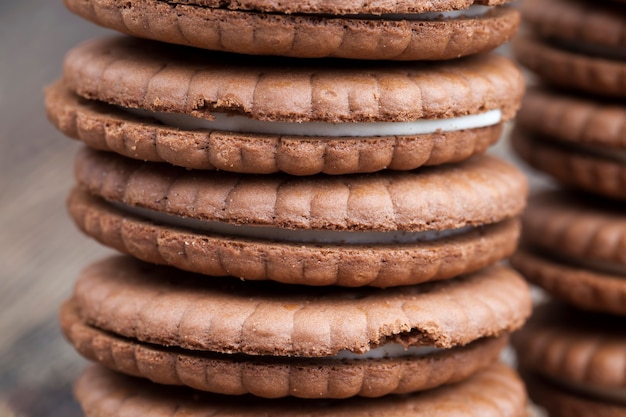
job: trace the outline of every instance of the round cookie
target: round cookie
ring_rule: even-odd
[[[63,309],[62,322],[66,335],[82,354],[119,371],[152,379],[160,383],[182,385],[227,394],[252,394],[265,397],[344,398],[356,395],[376,397],[392,393],[405,393],[462,380],[496,360],[504,342],[501,337],[520,327],[528,316],[532,307],[526,283],[511,270],[500,266],[449,281],[388,290],[319,288],[224,280],[204,281],[178,270],[144,264],[129,257],[114,257],[89,266],[77,281],[73,296]]]
[[[514,54],[521,64],[533,72],[544,81],[562,88],[573,89],[593,94],[616,98],[626,98],[626,60],[610,59],[578,53],[556,47],[551,44],[533,37],[521,36],[514,40],[513,45]]]
[[[614,152],[595,147],[588,147],[574,146],[563,141],[555,141],[541,135],[518,128],[513,131],[512,138],[512,145],[517,154],[532,167],[550,176],[558,182],[566,186],[576,188],[596,194],[622,200],[626,198],[626,165],[619,152]]]
[[[605,415],[609,416],[624,415],[626,408],[626,331],[623,325],[623,318],[601,314],[580,311],[566,305],[553,302],[536,307],[532,317],[522,330],[513,336],[513,344],[517,352],[519,366],[527,375],[529,391],[532,399],[549,410],[551,416]]]
[[[365,2],[296,1],[285,2],[265,1],[180,1],[164,2],[156,0],[65,0],[66,6],[75,13],[100,25],[137,37],[215,50],[256,55],[276,55],[303,58],[333,57],[372,60],[442,60],[489,51],[509,40],[515,33],[519,24],[519,13],[513,8],[500,6],[509,0],[474,0]]]
[[[618,54],[626,52],[626,13],[623,6],[611,1],[594,2],[587,0],[526,0],[519,5],[525,24],[531,31],[541,38],[563,43],[563,47],[584,48],[594,54],[600,54],[605,49],[612,48],[613,53]],[[611,56],[611,51],[606,53]]]
[[[98,149],[114,151],[131,158],[154,161],[165,161],[192,169],[213,169],[249,173],[270,173],[281,171],[294,175],[309,175],[317,173],[340,174],[377,171],[382,169],[409,170],[428,165],[456,162],[480,152],[498,139],[503,122],[513,117],[520,103],[524,88],[523,75],[511,62],[499,56],[479,56],[456,62],[431,64],[376,62],[367,63],[336,60],[296,60],[276,58],[270,61],[257,58],[207,52],[127,38],[115,38],[88,42],[71,51],[66,58],[63,81],[48,89],[46,102],[49,118],[61,131]]]
[[[525,417],[526,394],[523,384],[515,372],[503,365],[498,364],[462,383],[410,396],[388,396],[380,399],[328,400],[320,401],[284,400],[265,400],[252,397],[225,397],[160,386],[114,373],[100,367],[92,367],[86,370],[76,383],[75,394],[87,417],[111,417],[125,415],[150,415],[154,417],[173,417],[176,413],[191,417],[218,416],[228,415],[246,417],[264,416],[269,417],[285,416],[302,417],[443,417],[457,412],[469,417],[488,416],[499,417]]]
[[[626,241],[626,221],[622,204],[561,191],[540,193],[530,198],[528,207],[523,217],[524,240],[525,246],[512,257],[511,262],[527,279],[543,288],[551,294],[582,308],[622,315],[626,315],[626,260],[624,256]]]
[[[542,88],[530,88],[525,95],[522,107],[517,115],[516,126],[524,130],[558,142],[563,142],[574,147],[578,146],[583,150],[599,153],[603,151],[607,154],[615,155],[626,148],[626,106],[617,102],[601,101],[591,96],[575,95],[561,91]]]
[[[608,403],[576,393],[569,391],[542,378],[537,377],[533,375],[524,375],[524,380],[526,384],[530,398],[545,409],[551,417],[626,417],[626,406],[618,403]]]
[[[273,280],[292,284],[389,287],[443,279],[477,270],[508,256],[515,250],[519,228],[517,217],[524,208],[527,188],[526,179],[517,169],[492,157],[480,156],[458,164],[407,172],[386,171],[370,175],[297,177],[282,175],[257,176],[191,171],[166,165],[140,162],[86,148],[77,154],[75,173],[80,186],[70,196],[68,203],[70,213],[81,230],[105,244],[143,260],[209,275],[232,276],[250,280]]]
[[[534,37],[520,37],[514,44],[514,52],[520,62],[538,75],[543,80],[559,86],[612,97],[626,97],[626,11],[623,6],[609,1],[603,2],[592,2],[581,0],[531,0],[523,3],[521,9],[524,20]]]

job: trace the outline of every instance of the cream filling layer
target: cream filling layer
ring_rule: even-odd
[[[601,400],[609,401],[626,404],[626,387],[616,388],[604,388],[596,387],[559,378],[549,377],[552,381],[561,386],[572,391],[582,393]]]
[[[419,232],[393,231],[388,232],[313,230],[294,230],[268,226],[237,225],[214,221],[207,221],[167,214],[146,208],[134,207],[115,202],[110,203],[123,211],[161,224],[188,229],[205,233],[264,240],[309,243],[346,244],[393,244],[425,242],[461,235],[473,231],[473,227],[469,226],[461,228],[440,231],[436,230]]]
[[[391,358],[414,357],[419,357],[433,354],[447,349],[437,348],[433,346],[414,346],[406,348],[400,344],[387,344],[371,350],[363,354],[359,354],[348,351],[342,351],[335,355],[327,358],[331,359],[376,359]]]
[[[491,7],[482,5],[472,5],[467,9],[442,12],[429,12],[414,14],[393,14],[371,15],[364,14],[346,15],[347,18],[367,19],[378,20],[406,20],[425,21],[440,20],[464,18],[472,18],[481,17],[488,13],[491,9]]]
[[[199,118],[184,114],[159,112],[154,112],[146,110],[125,108],[126,111],[142,116],[155,118],[167,126],[186,130],[203,129],[244,133],[298,136],[339,137],[403,136],[465,130],[486,127],[496,125],[502,121],[502,111],[498,109],[476,114],[453,118],[441,119],[426,119],[407,122],[352,122],[338,123],[316,122],[294,122],[262,121],[239,115],[230,115],[223,113],[213,113],[214,119],[210,120]]]

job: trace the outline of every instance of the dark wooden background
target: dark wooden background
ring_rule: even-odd
[[[58,328],[57,309],[62,300],[67,297],[78,271],[91,260],[103,256],[107,251],[79,234],[65,214],[65,197],[73,181],[71,169],[73,154],[78,145],[55,131],[47,122],[43,107],[43,87],[60,76],[63,56],[68,49],[82,40],[101,35],[107,32],[66,12],[61,0],[1,0],[0,5],[0,142],[0,279],[0,416],[31,417],[63,416],[70,417],[83,415],[71,397],[71,383],[85,364],[64,341]]]
[[[0,417],[49,417],[56,416],[73,417],[83,415],[72,399],[71,384],[86,363],[62,339],[58,326],[57,313],[59,305],[68,295],[79,270],[92,260],[104,256],[108,251],[78,233],[65,214],[65,197],[72,184],[72,158],[78,144],[55,131],[47,122],[43,107],[43,87],[60,76],[63,56],[67,50],[81,41],[109,33],[66,12],[61,0],[1,0],[0,5],[0,246],[1,253],[0,280]],[[494,152],[508,156],[506,145],[500,145]]]

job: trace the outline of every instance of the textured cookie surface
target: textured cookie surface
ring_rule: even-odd
[[[524,89],[523,76],[517,67],[505,58],[493,55],[483,55],[449,63],[404,63],[382,62],[363,63],[339,60],[299,60],[275,58],[270,60],[237,55],[213,53],[124,37],[116,37],[87,42],[69,52],[65,61],[63,79],[69,89],[81,96],[122,106],[160,112],[182,113],[211,119],[214,112],[242,115],[259,120],[296,122],[321,121],[334,123],[345,122],[397,122],[456,117],[501,109],[504,120],[511,118],[517,108]]]
[[[111,204],[78,190],[71,194],[68,204],[71,215],[81,230],[105,244],[143,260],[210,275],[230,275],[250,280],[273,280],[297,284],[389,287],[448,278],[482,268],[511,254],[516,247],[519,225],[516,217],[525,205],[526,181],[517,170],[493,158],[483,157],[457,165],[405,173],[386,172],[373,175],[342,177],[241,176],[232,174],[197,173],[168,166],[140,163],[106,153],[84,151],[79,155],[76,170],[79,183],[92,193],[125,206]],[[182,215],[204,221],[199,224],[179,224]],[[133,205],[150,209],[139,214],[127,210]],[[279,235],[260,236],[254,234],[267,230]],[[153,217],[158,212],[169,214],[166,218]],[[326,233],[313,236],[309,233]]]
[[[319,357],[335,355],[344,350],[361,353],[384,344],[426,345],[444,348],[467,344],[480,338],[497,336],[519,328],[529,315],[531,306],[527,285],[514,271],[503,267],[493,267],[468,276],[438,283],[384,290],[363,288],[359,289],[289,286],[267,282],[260,283],[231,280],[214,280],[209,282],[178,270],[141,263],[128,257],[112,257],[87,267],[77,281],[72,299],[82,320],[89,325],[126,337],[149,343],[222,353],[239,353],[257,355]]]
[[[436,165],[460,161],[483,152],[500,137],[503,123],[480,128],[450,131],[438,131],[430,134],[345,137],[319,137],[242,133],[204,129],[186,130],[164,125],[157,120],[132,114],[116,106],[93,100],[86,100],[68,91],[60,82],[46,90],[46,108],[50,121],[66,135],[80,140],[93,148],[116,152],[124,156],[147,161],[166,162],[192,169],[206,169],[245,173],[267,174],[281,171],[293,175],[311,175],[319,173],[338,174],[372,172],[384,169],[403,170],[412,170],[424,165]]]
[[[622,274],[611,274],[583,268],[575,264],[567,263],[542,255],[530,250],[520,249],[511,258],[512,265],[525,276],[528,280],[544,289],[553,296],[583,309],[621,315],[626,315],[626,280]]]
[[[401,2],[296,2],[208,2],[141,0],[91,0],[87,1],[65,0],[69,9],[88,20],[133,36],[208,49],[258,55],[278,55],[302,58],[337,57],[345,58],[399,60],[442,60],[490,50],[505,42],[513,36],[519,24],[519,13],[513,8],[495,7],[481,15],[452,18],[403,19],[399,14],[466,9],[472,5],[473,1]],[[478,3],[497,5],[505,1],[483,1]]]
[[[523,217],[524,238],[527,243],[537,248],[541,248],[549,253],[566,257],[572,262],[588,260],[598,261],[599,269],[604,264],[609,270],[612,266],[616,269],[622,266],[626,269],[626,211],[623,203],[592,197],[587,194],[578,194],[562,191],[552,191],[537,194],[532,196]]]
[[[169,349],[117,336],[82,323],[72,303],[66,303],[61,312],[61,322],[66,337],[83,356],[119,372],[149,379],[157,383],[171,385],[185,385],[203,391],[231,395],[250,394],[266,398],[277,398],[288,396],[303,398],[346,398],[354,396],[377,397],[392,393],[399,394],[424,390],[464,380],[476,372],[487,367],[497,361],[500,353],[507,343],[508,337],[482,339],[467,346],[419,354],[406,354],[392,357],[381,355],[371,358],[362,357],[349,359],[344,357],[316,359],[308,358],[278,358],[238,355],[208,354],[189,350]]]
[[[562,304],[550,303],[536,308],[530,320],[521,331],[514,335],[513,342],[518,353],[518,360],[523,368],[553,379],[604,389],[626,389],[626,329],[622,318],[608,315],[580,311]]]
[[[528,131],[534,132],[557,140],[586,145],[618,149],[626,149],[626,106],[613,102],[603,102],[590,96],[584,96],[568,94],[555,90],[533,88],[528,91],[524,99],[522,107],[517,117],[517,125]]]
[[[518,129],[513,132],[512,141],[513,148],[526,162],[536,169],[551,176],[560,183],[567,186],[584,190],[595,194],[622,200],[626,198],[626,166],[618,154],[609,152],[598,152],[592,148],[583,150],[566,145],[566,142],[559,142],[551,140],[547,137],[530,133]]]
[[[618,403],[603,401],[595,398],[571,391],[533,375],[524,375],[524,379],[528,388],[529,395],[532,400],[543,407],[551,416],[558,417],[626,417],[626,405]]]
[[[521,9],[524,20],[535,34],[543,38],[567,40],[590,45],[614,47],[626,50],[626,13],[623,7],[610,1],[591,2],[583,0],[526,0],[521,5]]]
[[[529,69],[546,82],[564,88],[570,88],[580,91],[613,98],[626,98],[626,61],[605,58],[572,52],[570,50],[558,48],[532,37],[522,37],[517,38],[513,43],[513,52],[521,64]]]
[[[192,417],[216,416],[267,417],[289,416],[300,417],[416,417],[420,416],[443,417],[457,412],[469,417],[489,416],[498,417],[526,417],[526,396],[523,384],[512,370],[501,365],[497,365],[462,383],[418,394],[406,396],[388,396],[377,400],[360,399],[339,401],[265,400],[252,397],[228,397],[194,393],[188,390],[173,389],[113,373],[101,367],[92,367],[81,376],[75,388],[75,393],[87,417],[120,417],[126,415],[146,415],[148,409],[152,417],[172,417],[177,414]]]

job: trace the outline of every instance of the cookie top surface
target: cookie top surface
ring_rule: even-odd
[[[95,23],[135,37],[205,49],[232,52],[242,54],[307,58],[333,57],[367,60],[444,60],[490,51],[510,39],[516,32],[520,19],[519,12],[514,7],[494,7],[506,2],[501,0],[474,1],[468,0],[437,1],[331,2],[327,1],[233,2],[213,1],[105,0],[66,0],[65,4],[73,12]]]
[[[378,399],[362,399],[334,401],[264,400],[252,397],[230,397],[201,394],[190,390],[165,387],[117,374],[100,367],[89,368],[79,379],[75,388],[76,395],[87,417],[97,416],[110,417],[125,415],[144,415],[148,412],[155,417],[172,417],[176,414],[183,414],[190,417],[211,416],[272,417],[284,416],[305,417],[390,417],[447,416],[456,411],[469,417],[490,415],[496,417],[521,417],[526,415],[526,396],[523,384],[513,370],[502,365],[496,365],[462,383],[422,393],[405,396],[389,396]]]
[[[90,192],[109,200],[158,212],[208,221],[254,226],[272,226],[280,228],[349,231],[419,231],[455,229],[498,222],[518,215],[524,209],[527,191],[526,179],[519,170],[491,156],[479,156],[458,164],[429,168],[408,172],[384,172],[368,175],[295,177],[283,175],[252,176],[235,174],[191,171],[155,163],[143,163],[108,153],[92,151],[86,148],[77,154],[75,172],[79,184]]]
[[[60,320],[64,334],[77,351],[87,359],[128,375],[137,376],[165,385],[184,385],[202,391],[231,395],[249,394],[265,398],[297,397],[302,398],[346,398],[357,396],[372,398],[392,394],[403,394],[431,389],[443,385],[457,383],[494,364],[508,343],[508,334],[495,338],[484,338],[465,346],[448,349],[438,349],[430,347],[414,347],[406,350],[400,345],[386,345],[361,355],[342,352],[339,356],[319,358],[269,357],[207,353],[143,343],[94,328],[81,322],[72,302],[66,302],[61,309]]]
[[[596,147],[564,146],[564,142],[550,140],[547,136],[535,135],[530,132],[520,129],[515,129],[512,135],[512,145],[518,155],[534,168],[550,176],[558,183],[594,194],[619,200],[624,200],[626,195],[626,166],[620,152],[602,151]]]
[[[574,383],[601,388],[617,388],[626,389],[626,330],[623,317],[614,316],[578,310],[556,302],[552,302],[537,307],[529,321],[522,330],[514,335],[513,340],[522,367],[564,383]]]
[[[612,399],[602,398],[591,393],[582,391],[573,387],[555,383],[539,376],[535,374],[527,373],[523,373],[523,378],[526,383],[531,400],[542,407],[545,412],[554,417],[588,416],[601,417],[626,417],[626,405],[621,401]]]
[[[468,276],[438,283],[387,290],[324,288],[316,288],[230,280],[207,280],[174,269],[147,265],[126,257],[113,257],[87,267],[77,281],[72,299],[82,319],[90,325],[123,336],[149,343],[222,353],[242,353],[250,355],[295,356],[315,357],[331,356],[345,350],[360,354],[385,343],[400,343],[406,345],[427,345],[444,348],[466,344],[483,337],[497,336],[520,327],[530,313],[531,305],[527,284],[512,270],[502,267],[493,267]]]
[[[310,124],[282,123],[278,129],[275,122],[261,122],[255,127],[279,130],[287,127],[297,132],[252,132],[248,129],[222,130],[209,121],[183,115],[187,122],[192,121],[200,125],[205,123],[209,126],[185,126],[169,123],[164,114],[154,113],[154,117],[132,113],[121,107],[94,100],[84,99],[69,91],[60,81],[46,89],[46,110],[49,120],[65,135],[82,141],[92,148],[110,151],[138,160],[169,163],[187,168],[258,174],[284,172],[293,175],[313,175],[319,173],[338,175],[379,171],[384,169],[411,170],[421,167],[457,162],[483,152],[501,136],[504,123],[496,110],[488,112],[489,117],[471,116],[422,122],[394,123],[344,123],[341,129],[337,124],[321,123],[324,132],[316,132]],[[239,122],[248,124],[250,120],[240,115]],[[232,117],[221,117],[222,121],[235,119]]]
[[[592,2],[583,0],[527,0],[520,5],[524,20],[534,33],[543,38],[567,40],[599,46],[606,46],[619,48],[626,53],[626,12],[623,6],[609,1]]]
[[[605,97],[616,99],[623,99],[626,95],[626,61],[623,56],[611,57],[606,57],[602,54],[590,54],[587,50],[564,48],[534,36],[519,36],[512,44],[514,54],[521,64],[533,72],[543,81],[554,86]]]
[[[586,145],[620,149],[626,148],[626,106],[616,101],[602,101],[590,96],[579,95],[543,88],[532,88],[528,90],[517,118],[517,125],[526,130],[538,133],[557,140]]]
[[[626,269],[626,208],[623,203],[590,196],[591,195],[562,191],[552,191],[535,194],[531,198],[523,217],[525,241],[533,246],[543,248],[554,254],[560,254],[574,260],[587,260],[604,261],[609,269],[611,264],[623,265]]]
[[[345,122],[404,122],[425,119],[442,119],[499,110],[504,121],[514,114],[524,90],[523,76],[517,67],[505,58],[495,55],[484,55],[446,63],[412,63],[374,62],[368,63],[339,60],[296,60],[285,58],[272,59],[217,53],[178,47],[125,37],[115,37],[84,43],[68,53],[65,62],[63,80],[69,89],[81,96],[131,108],[139,108],[151,111],[186,114],[200,118],[212,119],[214,113],[226,113],[263,121],[304,122],[312,121],[336,123]]]

